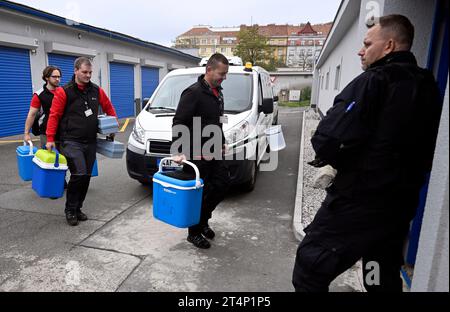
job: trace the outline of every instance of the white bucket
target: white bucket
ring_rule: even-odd
[[[265,132],[271,151],[279,151],[285,148],[286,144],[284,138],[281,125],[277,125],[269,128],[265,130]]]

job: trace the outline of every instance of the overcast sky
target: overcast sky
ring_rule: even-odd
[[[333,21],[341,0],[322,0],[318,1],[306,0],[229,0],[225,1],[185,0],[155,0],[151,1],[139,0],[118,1],[96,0],[12,0],[15,2],[91,25],[127,34],[148,41],[170,46],[177,36],[190,29],[192,26],[202,24],[216,27],[248,25],[252,22],[264,25],[273,23],[280,24],[298,24],[309,21],[313,23],[321,23]]]

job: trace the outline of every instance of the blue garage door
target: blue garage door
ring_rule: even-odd
[[[116,110],[116,112],[119,118],[134,116],[134,67],[133,65],[111,62],[110,65],[110,86],[111,100]]]
[[[51,65],[56,66],[60,68],[62,72],[62,78],[60,83],[61,87],[71,80],[74,73],[74,61],[76,60],[77,56],[72,56],[50,53],[48,55],[48,64]]]
[[[159,69],[157,68],[142,67],[142,101],[146,98],[150,98],[157,87],[159,83]]]
[[[23,133],[25,121],[29,110],[31,98],[33,93],[31,75],[29,50],[13,48],[0,46],[0,137],[14,135]]]

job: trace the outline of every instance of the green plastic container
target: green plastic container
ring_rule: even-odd
[[[43,149],[41,149],[36,152],[35,157],[41,161],[39,162],[46,164],[51,165],[51,167],[54,167],[56,159],[56,154],[54,151],[48,152],[50,151]],[[59,154],[59,164],[67,166],[67,159],[61,154]],[[48,166],[46,169],[50,169]]]

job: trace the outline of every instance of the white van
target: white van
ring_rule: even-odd
[[[230,66],[227,78],[222,84],[223,89],[225,114],[228,118],[228,123],[222,125],[229,151],[225,159],[234,158],[227,162],[230,169],[232,184],[242,184],[246,190],[251,191],[254,187],[260,162],[268,148],[268,144],[264,131],[271,126],[278,107],[277,103],[278,98],[273,95],[270,77],[267,71],[260,67]],[[179,102],[182,91],[197,81],[198,77],[205,73],[205,67],[186,68],[172,71],[163,79],[146,105],[136,119],[134,127],[128,142],[126,161],[129,176],[144,184],[150,184],[153,175],[158,169],[159,160],[170,155],[170,151],[172,136],[172,120]]]

